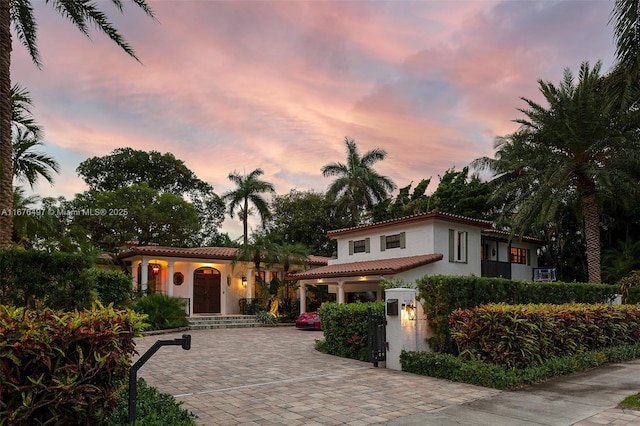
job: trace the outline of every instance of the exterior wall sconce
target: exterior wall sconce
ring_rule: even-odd
[[[246,276],[242,276],[242,286],[245,287],[247,286],[247,278]]]
[[[415,320],[416,318],[416,308],[414,305],[408,304],[405,307],[406,315],[408,320]]]
[[[160,265],[156,263],[155,263],[151,265],[152,272],[154,276],[158,276],[158,275],[160,271]]]

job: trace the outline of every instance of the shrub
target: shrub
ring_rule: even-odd
[[[429,339],[430,347],[439,352],[455,353],[456,349],[450,334],[448,319],[453,310],[469,308],[489,303],[506,303],[513,304],[546,303],[562,304],[567,303],[602,303],[610,301],[618,291],[618,286],[598,284],[556,282],[552,283],[539,283],[509,280],[500,278],[493,278],[433,275],[421,278],[416,282],[420,297],[423,301],[423,306],[430,328],[435,335]]]
[[[93,289],[93,282],[86,272],[92,265],[91,257],[75,253],[49,253],[37,251],[13,250],[1,250],[0,258],[0,304],[20,306],[31,308],[44,306],[53,309],[69,310],[86,308],[90,307],[94,300]]]
[[[132,306],[135,311],[146,315],[144,322],[150,326],[153,330],[168,329],[183,327],[188,325],[188,321],[185,309],[184,300],[168,296],[162,293],[154,293],[136,300]]]
[[[539,364],[548,359],[567,355],[599,350],[609,347],[638,343],[640,339],[640,307],[633,305],[584,305],[580,304],[564,305],[517,305],[491,304],[464,310],[456,310],[451,315],[450,322],[453,336],[460,350],[460,355],[468,359],[478,359],[505,366],[522,368]]]
[[[607,348],[601,351],[594,351],[548,359],[539,365],[522,369],[510,368],[476,360],[465,360],[451,354],[447,354],[431,352],[415,352],[401,351],[400,361],[402,370],[407,372],[499,389],[511,389],[543,381],[558,376],[585,370],[611,362],[620,362],[640,358],[640,344],[635,344]]]
[[[328,353],[343,357],[367,361],[369,357],[367,344],[368,334],[368,311],[370,307],[374,313],[384,314],[384,302],[372,302],[370,303],[352,303],[348,304],[328,303],[323,304],[319,312],[325,339],[324,347],[326,348]]]
[[[117,307],[123,307],[131,301],[132,293],[132,277],[120,271],[93,268],[88,271],[89,276],[93,281],[99,299],[104,306],[112,303]]]
[[[262,324],[267,325],[274,325],[276,322],[276,318],[272,316],[269,312],[263,310],[259,310],[261,311],[256,312],[256,320]]]
[[[136,426],[155,426],[159,425],[168,426],[195,426],[197,416],[189,411],[181,407],[182,402],[177,402],[174,397],[168,394],[159,392],[155,387],[151,387],[147,385],[143,378],[139,378],[137,382],[136,417]],[[128,424],[128,387],[121,392],[117,406],[103,424],[105,426],[119,426]]]
[[[616,285],[619,287],[619,290],[622,295],[622,299],[623,303],[631,303],[635,304],[640,302],[640,271],[632,271],[629,275],[619,280]]]
[[[135,352],[133,338],[139,334],[142,322],[140,316],[130,311],[116,311],[112,307],[70,312],[55,311],[48,309],[34,311],[23,308],[0,306],[0,402],[0,424],[88,424],[102,419],[117,403],[118,391],[127,378],[132,356]]]

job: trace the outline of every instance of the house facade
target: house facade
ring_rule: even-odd
[[[240,300],[253,300],[256,296],[259,284],[256,276],[268,284],[275,276],[281,280],[298,281],[299,287],[300,313],[306,312],[310,286],[321,289],[329,300],[345,303],[385,299],[379,283],[383,280],[400,279],[407,283],[412,283],[426,275],[448,275],[498,277],[531,281],[538,264],[537,253],[543,242],[532,238],[510,239],[510,234],[492,229],[493,222],[434,211],[396,219],[328,232],[328,236],[337,242],[337,258],[309,256],[305,265],[292,265],[286,278],[282,266],[261,267],[258,272],[252,262],[237,262],[238,249],[225,247],[179,248],[156,246],[133,247],[117,256],[131,272],[134,288],[145,290],[149,287],[171,296],[184,299],[190,315],[213,314],[231,315],[241,313]]]
[[[326,286],[326,290],[340,303],[379,300],[384,298],[383,291],[379,284],[383,280],[400,279],[409,284],[424,276],[440,274],[447,275],[501,277],[519,280],[532,280],[532,272],[537,266],[537,251],[543,242],[530,238],[511,241],[508,234],[491,229],[493,222],[433,211],[387,221],[331,231],[327,235],[337,241],[337,258],[329,260],[327,265],[287,275],[290,280],[299,280],[300,290],[301,312],[305,311],[306,290],[308,286]]]
[[[131,273],[135,289],[147,290],[148,287],[173,297],[184,299],[188,315],[215,314],[229,315],[241,313],[240,301],[255,298],[258,283],[255,277],[260,276],[263,282],[269,282],[276,276],[282,281],[284,277],[283,269],[279,264],[256,271],[253,263],[236,261],[239,249],[224,247],[181,248],[157,246],[142,246],[132,248],[118,255],[118,259],[124,263]],[[316,256],[308,256],[307,265],[291,265],[291,271],[298,271],[307,267],[327,265],[327,258]]]

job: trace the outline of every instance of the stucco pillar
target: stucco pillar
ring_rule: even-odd
[[[345,303],[344,284],[344,280],[338,280],[338,290],[337,301],[339,304],[343,304]]]
[[[188,264],[187,273],[185,278],[188,291],[187,296],[189,300],[189,312],[191,317],[193,314],[193,309],[194,303],[193,299],[194,289],[193,291],[194,283],[194,268],[192,264]]]
[[[300,306],[300,314],[302,314],[306,312],[306,284],[302,283],[301,283],[299,288]]]
[[[402,350],[411,351],[431,351],[430,347],[426,342],[426,338],[430,337],[426,317],[423,311],[421,303],[417,298],[417,290],[408,288],[395,288],[385,290],[386,306],[385,310],[387,323],[386,330],[386,336],[388,345],[386,355],[386,367],[395,370],[401,370],[400,361],[400,354]],[[389,307],[394,304],[398,314],[389,314],[394,310]],[[413,310],[413,314],[409,313]]]
[[[132,287],[134,291],[138,291],[139,289],[138,279],[139,279],[138,275],[139,275],[138,271],[140,270],[140,266],[141,262],[139,261],[133,261],[132,264],[131,274],[132,278]]]
[[[174,267],[174,261],[172,260],[168,262],[168,267],[167,288],[167,292],[168,296],[173,297],[173,289],[174,285],[173,281]]]
[[[140,269],[141,275],[140,279],[141,289],[142,291],[146,291],[148,287],[148,267],[149,263],[148,259],[143,258]]]

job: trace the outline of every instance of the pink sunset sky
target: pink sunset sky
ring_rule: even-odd
[[[44,149],[62,164],[53,188],[44,182],[33,189],[38,195],[71,197],[87,188],[74,171],[80,162],[90,157],[106,155],[119,146],[173,153],[220,195],[233,187],[226,176],[231,172],[264,169],[264,179],[273,183],[279,195],[292,189],[325,191],[332,180],[321,176],[320,167],[330,162],[345,160],[344,136],[355,139],[362,154],[372,148],[384,148],[389,156],[375,167],[400,187],[432,176],[431,192],[447,168],[461,169],[479,156],[492,156],[494,137],[514,132],[523,97],[540,101],[537,79],[559,82],[565,67],[577,71],[581,62],[602,60],[606,71],[612,66],[615,46],[609,19],[613,1],[430,1],[149,1],[158,19],[154,22],[127,1],[123,17],[106,2],[99,2],[142,61],[137,63],[103,35],[94,31],[89,40],[43,2],[34,1],[43,66],[39,71],[13,35],[12,80],[25,86],[32,94],[36,119],[45,128]],[[241,232],[238,220],[226,220],[223,231],[235,237]]]

